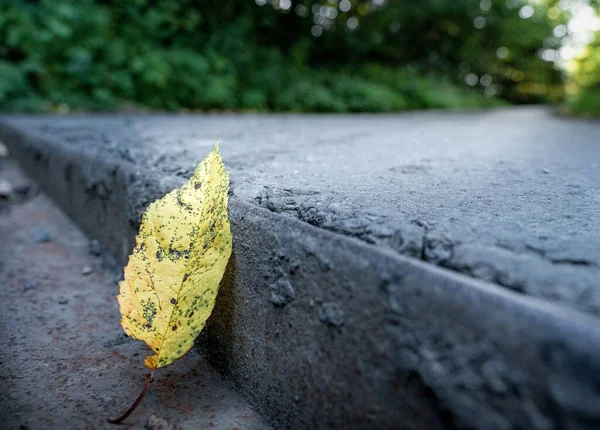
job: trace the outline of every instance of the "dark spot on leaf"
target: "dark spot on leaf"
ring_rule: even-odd
[[[177,325],[174,325],[172,328],[173,332],[174,331],[177,329]]]
[[[181,190],[178,190],[177,194],[177,198],[176,201],[179,206],[189,211],[193,211],[193,208],[189,205],[184,202],[181,198]]]
[[[201,184],[200,183],[196,183],[194,187],[196,190],[197,190],[201,188]]]
[[[194,311],[192,311],[189,315],[189,317],[192,317],[194,315]]]
[[[189,257],[190,253],[190,249],[178,250],[171,247],[170,247],[168,251],[171,257],[172,262],[173,261],[180,258],[185,258]]]
[[[177,301],[175,298],[171,298],[170,303],[174,305],[178,302]]]

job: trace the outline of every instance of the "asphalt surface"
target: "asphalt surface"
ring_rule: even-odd
[[[105,270],[100,249],[96,243],[91,244],[76,226],[13,164],[0,160],[0,179],[11,184],[15,191],[9,198],[0,199],[0,422],[0,428],[8,430],[67,429],[111,429],[122,428],[160,430],[191,429],[266,429],[270,427],[221,378],[196,351],[192,351],[170,367],[159,370],[148,394],[136,411],[120,426],[108,423],[107,418],[117,416],[126,410],[143,387],[148,370],[143,365],[144,357],[152,353],[142,342],[126,337],[120,325],[117,299],[118,289],[113,272]]]
[[[561,303],[600,316],[600,152],[600,122],[555,117],[549,109],[536,107],[506,109],[475,113],[428,112],[399,115],[208,115],[55,117],[10,117],[3,121],[32,135],[61,142],[73,151],[117,159],[162,185],[164,192],[180,183],[220,137],[224,161],[231,174],[233,197],[340,234],[353,237],[529,295]],[[138,222],[143,208],[154,198],[141,187],[131,218],[132,225]]]

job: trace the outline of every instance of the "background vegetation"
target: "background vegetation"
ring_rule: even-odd
[[[457,108],[490,106],[506,103],[558,103],[566,97],[573,112],[589,114],[600,111],[600,35],[576,62],[572,63],[568,79],[558,66],[560,49],[570,32],[563,30],[571,17],[570,0],[313,0],[122,0],[0,0],[0,109],[12,111],[48,111],[154,109],[349,112],[377,112],[424,108]]]
[[[567,111],[575,115],[590,116],[596,116],[600,117],[600,31],[596,32],[594,40],[585,48],[583,52],[575,61],[570,64],[567,85],[567,98],[566,103]]]

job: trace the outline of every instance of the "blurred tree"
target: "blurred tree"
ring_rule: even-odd
[[[600,116],[600,30],[595,35],[594,41],[584,49],[581,55],[576,58],[570,65],[569,70],[569,82],[568,87],[571,93],[568,102],[568,107],[571,113],[588,116]]]
[[[311,30],[323,35],[311,45],[310,60],[313,64],[343,64],[347,62],[358,63],[366,61],[401,66],[409,65],[424,71],[438,71],[484,89],[491,95],[501,94],[510,100],[522,102],[546,101],[545,93],[555,102],[562,95],[561,74],[554,66],[554,61],[545,61],[540,57],[543,48],[557,48],[560,41],[552,36],[552,29],[557,25],[566,23],[569,15],[557,7],[558,0],[539,1],[531,4],[523,0],[494,1],[490,0],[430,0],[424,5],[420,0],[382,0],[356,1],[342,0],[325,2],[305,1],[301,12],[310,11],[305,20],[304,27],[295,33],[308,35]],[[533,83],[545,89],[540,94],[527,91],[525,83]]]
[[[319,111],[385,111],[411,108],[483,106],[493,104],[495,95],[517,103],[556,101],[562,96],[561,76],[548,52],[558,49],[560,41],[553,36],[552,28],[568,20],[568,13],[557,7],[558,0],[429,0],[425,3],[415,0],[160,0],[103,0],[0,0],[0,108],[21,110],[112,109],[129,104],[158,109],[231,109]]]

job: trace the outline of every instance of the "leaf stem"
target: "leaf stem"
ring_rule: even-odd
[[[117,418],[109,418],[107,422],[118,424],[125,420],[137,407],[139,405],[149,389],[151,384],[154,379],[154,373],[156,369],[152,369],[151,373],[148,378],[144,387],[134,402],[130,407],[124,414]]]

